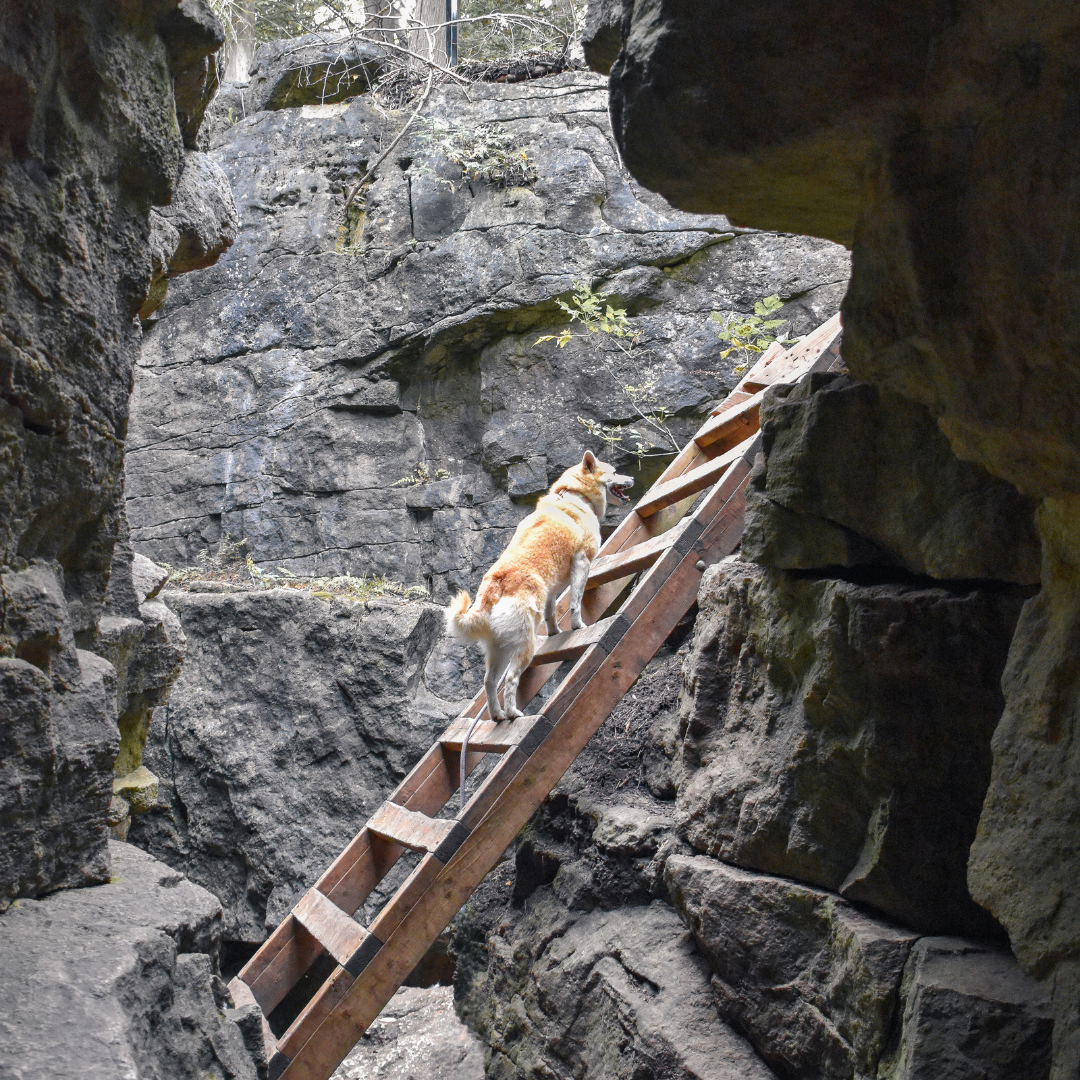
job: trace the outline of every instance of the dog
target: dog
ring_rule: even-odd
[[[490,718],[497,721],[523,716],[517,705],[518,681],[536,653],[540,624],[544,621],[549,636],[559,632],[555,617],[556,600],[569,584],[571,628],[584,628],[581,607],[590,565],[600,545],[600,522],[606,514],[609,495],[622,502],[630,502],[625,490],[633,486],[633,478],[617,474],[614,467],[586,451],[580,463],[566,470],[537,502],[536,509],[519,524],[509,545],[482,579],[474,604],[465,591],[459,592],[446,610],[446,629],[456,638],[479,643],[485,655],[485,691]],[[497,690],[505,672],[502,706]]]

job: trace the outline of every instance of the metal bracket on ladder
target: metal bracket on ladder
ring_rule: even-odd
[[[488,719],[482,691],[453,722],[229,985],[236,1003],[260,1006],[271,1080],[326,1080],[493,866],[696,599],[702,569],[733,552],[742,536],[745,487],[759,446],[758,417],[763,391],[774,383],[794,380],[811,370],[837,370],[841,324],[837,315],[789,350],[773,346],[713,414],[601,548],[590,570],[583,610],[588,625],[583,630],[561,632],[546,640],[520,681],[519,704],[525,708],[564,663],[574,663],[537,714],[499,723]],[[353,916],[407,849],[421,854],[418,864],[366,928]],[[279,1038],[274,1035],[275,1010],[323,956],[335,965]],[[463,773],[471,774],[487,755],[500,756],[458,813],[449,816],[458,789],[463,742],[472,727]],[[568,615],[565,595],[556,612],[563,626]],[[629,593],[614,613],[606,612],[629,588]]]

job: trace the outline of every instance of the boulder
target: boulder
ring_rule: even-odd
[[[877,1073],[882,1080],[1045,1080],[1050,1074],[1053,1019],[1047,989],[1025,974],[1009,951],[959,939],[935,937],[920,939],[912,949],[903,980],[904,1007],[898,1047]]]
[[[707,857],[674,855],[666,861],[664,876],[674,902],[715,971],[712,983],[721,1016],[742,1032],[779,1076],[800,1080],[845,1080],[874,1077],[898,1008],[902,975],[916,933],[870,917],[835,895],[785,879],[748,872]]]
[[[733,383],[732,358],[723,361],[710,310],[749,309],[762,295],[780,294],[792,333],[806,333],[837,310],[849,269],[845,251],[824,241],[732,230],[725,218],[680,214],[627,179],[611,144],[605,79],[587,72],[570,72],[519,84],[442,85],[433,90],[424,114],[468,131],[495,121],[529,157],[537,179],[520,187],[463,178],[426,125],[411,130],[346,213],[344,200],[408,115],[378,111],[368,97],[256,111],[251,103],[218,129],[208,156],[226,172],[240,210],[239,238],[214,266],[177,279],[148,329],[135,386],[128,455],[128,506],[136,549],[160,561],[184,567],[228,537],[248,539],[247,551],[260,568],[280,566],[300,575],[374,574],[426,585],[440,602],[459,587],[473,589],[535,497],[588,447],[602,449],[577,418],[629,424],[636,415],[622,387],[655,380],[680,445]],[[536,339],[565,325],[556,301],[569,296],[578,279],[626,308],[639,337],[629,358],[595,334],[559,347]],[[668,457],[662,445],[641,468],[627,452],[615,456],[646,485]],[[420,464],[450,479],[408,487]]]
[[[5,838],[0,855],[0,911],[18,897],[34,896],[60,888],[103,882],[108,876],[106,814],[111,796],[112,764],[117,752],[116,670],[104,657],[76,648],[57,565],[37,561],[19,573],[0,567],[0,699],[4,720],[0,750],[0,816]]]
[[[403,987],[390,1000],[334,1074],[335,1080],[363,1080],[376,1074],[381,1080],[411,1080],[419,1075],[435,1080],[485,1080],[484,1049],[478,1038],[461,1021],[454,1012],[453,991],[449,986]]]
[[[165,300],[168,278],[212,265],[235,240],[238,229],[237,209],[228,180],[219,165],[202,152],[186,149],[179,181],[172,202],[151,212],[153,271],[149,293],[138,314],[145,323]]]
[[[640,1075],[665,1080],[769,1080],[773,1075],[748,1044],[719,1018],[710,991],[708,970],[676,912],[659,900],[646,907],[579,915],[568,914],[544,886],[533,895],[526,915],[504,919],[489,944],[488,979],[459,1007],[490,1045],[486,1075],[497,1079],[538,1074],[592,1080]]]
[[[704,574],[684,709],[683,769],[688,773],[677,794],[681,828],[694,848],[732,864],[794,878],[836,891],[908,926],[931,932],[995,933],[995,925],[967,893],[966,861],[990,778],[990,741],[1004,704],[998,682],[1023,598],[1009,591],[933,588],[918,584],[867,584],[772,571],[730,558]]]
[[[188,149],[196,149],[204,115],[218,87],[218,70],[216,53],[225,42],[224,28],[208,0],[181,0],[173,5],[166,5],[164,15],[159,24],[160,33],[166,45],[176,107],[177,120],[184,145]]]
[[[977,465],[957,459],[926,407],[839,374],[812,374],[793,386],[779,386],[767,392],[761,406],[764,466],[754,477],[742,553],[749,559],[782,569],[822,569],[830,566],[887,565],[939,579],[988,579],[1027,585],[1039,582],[1039,544],[1034,525],[1035,503]]]
[[[1077,499],[1045,499],[1037,517],[1043,545],[1043,589],[1023,608],[1002,681],[1007,706],[993,739],[993,763],[989,788],[970,857],[969,877],[972,893],[1007,928],[1014,953],[1027,970],[1052,985],[1055,1015],[1055,1080],[1080,1068],[1080,900],[1073,885],[1080,873],[1080,798],[1075,780],[1080,766],[1080,687],[1077,674],[1080,651],[1080,507]]]
[[[171,694],[166,717],[151,726],[142,764],[159,780],[156,804],[133,817],[127,838],[213,892],[224,905],[226,935],[231,941],[260,942],[317,879],[442,730],[462,702],[442,700],[439,693],[466,695],[462,684],[453,684],[448,655],[441,649],[442,611],[422,602],[323,600],[293,588],[220,594],[165,591],[160,595],[178,618],[187,640],[187,659]],[[395,873],[412,868],[407,857]]]
[[[0,916],[0,961],[6,988],[0,1008],[5,1074],[15,1080],[109,1080],[121,1076],[139,1080],[256,1080],[256,1068],[245,1047],[243,1033],[222,1010],[232,1005],[216,970],[222,927],[220,905],[211,894],[134,847],[114,842],[110,844],[113,873],[107,884],[56,893],[41,900],[22,900]]]
[[[243,108],[245,113],[296,107],[304,105],[337,103],[367,92],[383,69],[384,53],[377,47],[342,36],[313,33],[297,38],[269,42],[256,49],[249,73],[249,81],[243,93]]]
[[[623,0],[590,0],[586,11],[582,34],[582,45],[586,62],[591,70],[607,75],[615,61],[622,46]]]

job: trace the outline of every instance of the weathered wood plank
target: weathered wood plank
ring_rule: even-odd
[[[269,960],[254,979],[245,976],[246,969],[241,972],[239,977],[250,986],[252,993],[264,1014],[267,1017],[305,973],[314,961],[323,951],[319,942],[290,914],[278,927],[275,933],[282,932],[278,946],[271,954]]]
[[[736,446],[755,433],[758,427],[758,413],[764,390],[727,411],[712,417],[699,430],[692,440],[701,448],[711,447],[714,453],[721,453]]]
[[[501,753],[513,748],[532,727],[534,717],[528,716],[509,721],[496,722],[489,719],[479,721],[469,739],[470,750],[487,753]],[[459,751],[465,736],[473,721],[466,716],[455,719],[440,738],[440,742],[448,749]]]
[[[737,460],[743,454],[756,433],[757,428],[755,423],[752,434],[743,442],[724,453],[668,482],[654,485],[648,494],[636,508],[637,513],[644,518],[693,494],[700,492],[716,483],[733,461]],[[643,548],[654,541],[645,542],[634,549]]]
[[[591,646],[601,640],[604,634],[614,621],[615,616],[577,630],[569,630],[544,639],[542,644],[533,658],[531,665],[550,663],[560,663],[566,660],[577,659]]]
[[[424,852],[433,851],[447,837],[455,822],[431,818],[425,814],[410,810],[388,801],[380,807],[370,820],[367,827],[370,831],[411,849]]]
[[[344,965],[367,936],[367,932],[347,914],[316,888],[308,890],[292,910],[292,914],[338,963]]]

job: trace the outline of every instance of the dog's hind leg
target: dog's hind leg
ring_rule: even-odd
[[[570,574],[570,605],[571,627],[575,629],[582,629],[585,625],[582,618],[581,609],[591,561],[581,552],[577,552],[573,557]]]
[[[545,604],[544,617],[548,636],[553,636],[559,632],[556,617],[556,607],[557,597],[562,588],[556,587],[551,590],[548,595]]]
[[[498,695],[499,684],[514,655],[515,646],[510,647],[494,645],[488,654],[485,675],[485,692],[490,716],[493,720],[500,721],[507,718],[505,709],[500,705]]]
[[[510,662],[505,679],[503,690],[504,711],[509,719],[524,715],[517,703],[518,689],[521,676],[532,660],[535,650],[534,642],[529,641],[514,656]]]

